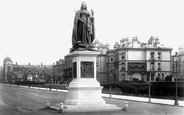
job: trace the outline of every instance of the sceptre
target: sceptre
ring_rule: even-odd
[[[91,8],[91,12],[92,18],[91,16],[92,20],[92,26],[93,30],[92,28],[93,36],[91,39],[91,44],[95,38],[95,31],[94,20],[94,16],[93,18],[94,14],[94,12]]]

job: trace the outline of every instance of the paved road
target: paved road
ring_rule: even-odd
[[[58,103],[63,102],[66,98],[67,93],[65,92],[48,91],[44,90],[34,89],[24,88],[11,86],[0,84],[0,115],[57,115],[61,114],[56,111],[50,110],[45,108],[46,100],[49,100],[50,104],[50,105],[54,105]],[[63,113],[66,115],[74,115],[72,114],[79,115],[87,115],[85,114],[92,115],[120,115],[124,114],[135,115],[170,115],[168,114],[175,115],[180,115],[184,114],[184,107],[181,107],[164,105],[149,103],[133,101],[128,101],[129,111],[121,111],[101,112],[80,113]],[[119,107],[123,108],[125,100],[119,99],[103,98],[107,101],[106,102],[111,104],[115,104]]]

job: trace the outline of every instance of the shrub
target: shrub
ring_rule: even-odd
[[[175,96],[176,89],[176,85],[175,82],[151,82],[151,95],[154,96]],[[129,82],[122,82],[118,84],[118,86],[121,90],[123,93],[130,94],[138,95],[139,94],[144,95],[148,95],[149,91],[149,84],[145,82],[140,83],[139,81],[139,83]],[[178,96],[184,96],[184,82],[178,82]]]

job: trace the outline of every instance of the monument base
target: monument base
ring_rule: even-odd
[[[78,80],[79,79],[74,79],[70,84],[68,88],[68,98],[65,100],[64,105],[64,111],[67,112],[80,112],[105,111],[109,111],[122,110],[122,108],[120,108],[115,105],[110,104],[106,104],[104,99],[102,98],[101,94],[102,88],[98,82],[94,79],[86,78],[85,78]]]

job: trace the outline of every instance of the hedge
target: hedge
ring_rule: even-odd
[[[175,82],[150,82],[151,90],[151,95],[154,96],[175,96],[176,89],[176,85]],[[147,82],[138,83],[130,82],[119,82],[121,83],[117,83],[119,88],[120,88],[123,93],[128,94],[141,95],[139,94],[144,95],[148,95],[149,91],[149,83]],[[184,96],[184,82],[178,82],[178,96]]]

